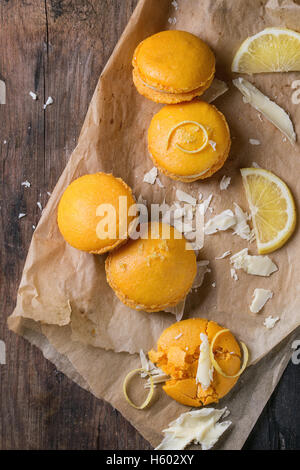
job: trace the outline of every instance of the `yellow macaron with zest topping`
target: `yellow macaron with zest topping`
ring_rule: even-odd
[[[197,271],[195,253],[189,244],[174,227],[158,222],[152,222],[148,224],[143,224],[141,230],[143,236],[135,240],[130,240],[124,245],[110,254],[107,258],[105,264],[107,280],[119,299],[125,304],[133,309],[151,312],[163,310],[167,307],[175,306],[187,295],[191,288]]]
[[[224,115],[216,107],[205,102],[196,100],[192,102],[165,106],[153,117],[148,130],[148,149],[155,166],[172,179],[186,182],[190,182],[209,177],[222,167],[228,156],[231,143],[229,128]]]
[[[196,96],[200,96],[210,85],[214,77],[215,69],[215,57],[211,49],[206,43],[196,36],[190,33],[183,31],[172,30],[168,31],[163,31],[147,38],[138,45],[134,53],[132,64],[133,64],[133,80],[138,92],[147,98],[155,102],[169,104],[192,100]]]

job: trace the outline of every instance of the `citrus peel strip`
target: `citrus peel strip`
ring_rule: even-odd
[[[213,348],[216,340],[221,334],[229,331],[229,329],[223,329],[216,333],[216,335],[214,336],[210,345],[210,358],[213,365],[217,372],[223,376],[227,378],[235,378],[241,375],[245,369],[247,365],[249,357],[249,353],[247,348],[245,344],[242,342],[240,343],[242,347],[243,351],[243,364],[239,371],[236,374],[232,375],[227,375],[221,368],[214,356]]]
[[[123,392],[126,400],[130,405],[136,409],[141,410],[147,407],[149,404],[151,400],[154,393],[154,385],[151,373],[145,369],[143,368],[139,368],[137,369],[131,370],[126,376],[123,383]],[[132,377],[141,372],[144,373],[149,377],[150,385],[150,389],[148,394],[145,400],[140,406],[136,405],[132,402],[128,396],[127,391],[127,386]]]
[[[176,142],[175,146],[180,150],[186,153],[190,154],[194,154],[199,152],[205,148],[207,146],[209,139],[207,131],[204,126],[196,121],[192,121],[188,120],[186,121],[182,121],[177,124],[170,129],[167,139],[167,149],[168,147],[170,138],[174,131],[181,126],[187,124],[193,124],[199,127],[202,131],[204,135],[204,143],[197,149],[193,150],[189,150],[185,149],[178,144]]]

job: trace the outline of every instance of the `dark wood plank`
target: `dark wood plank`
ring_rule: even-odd
[[[300,380],[300,366],[294,364],[290,361],[287,368],[284,373],[282,378],[250,435],[244,447],[245,450],[254,450],[279,449],[283,450],[290,449],[300,449],[300,432],[299,428],[300,416],[300,396],[299,392]]]
[[[150,449],[149,445],[120,414],[109,405],[97,399],[74,384],[44,359],[40,351],[21,338],[9,332],[6,326],[6,318],[12,312],[16,299],[16,293],[32,233],[32,225],[36,225],[40,215],[37,200],[44,206],[48,198],[47,192],[52,190],[74,147],[90,100],[100,73],[110,55],[138,0],[1,0],[0,5],[0,73],[7,85],[7,105],[0,105],[0,171],[1,176],[0,199],[2,229],[0,233],[0,296],[1,300],[0,339],[5,341],[7,350],[7,365],[0,365],[1,418],[0,423],[0,449]],[[299,431],[291,403],[298,406],[296,384],[299,379],[299,368],[290,366],[283,381],[267,408],[255,432],[248,441],[247,448],[257,448],[262,439],[264,448],[282,448],[282,439],[272,437],[275,433],[284,435],[286,448],[299,448]],[[44,111],[42,106],[48,96],[52,96],[55,103]],[[38,101],[33,101],[28,94],[31,89],[38,94]],[[31,182],[31,187],[27,189],[20,185],[26,179]],[[270,435],[267,440],[260,438],[267,428]],[[28,215],[18,221],[20,211]]]

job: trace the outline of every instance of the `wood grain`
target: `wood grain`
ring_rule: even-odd
[[[7,350],[7,365],[0,365],[1,416],[0,421],[0,449],[150,449],[149,445],[116,410],[81,389],[56,370],[53,365],[44,359],[40,351],[21,338],[9,332],[6,326],[6,318],[14,308],[17,289],[33,229],[40,216],[38,201],[44,206],[74,147],[98,78],[138,0],[1,0],[0,5],[0,77],[5,80],[7,89],[7,105],[0,105],[0,167],[1,177],[0,200],[2,228],[0,232],[1,256],[0,284],[1,296],[0,339],[5,341]],[[247,441],[247,448],[300,448],[300,433],[296,425],[299,420],[299,367],[290,365],[278,389],[274,394],[254,432]],[[55,102],[44,111],[43,106],[48,96],[52,96]],[[20,186],[23,180],[30,180],[31,188]],[[30,90],[38,94],[38,100],[34,101],[29,95]],[[290,402],[298,408],[298,414],[291,411]],[[28,214],[19,221],[18,214],[22,212]]]

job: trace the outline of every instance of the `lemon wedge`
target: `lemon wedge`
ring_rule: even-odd
[[[291,192],[285,183],[272,172],[259,168],[242,168],[241,173],[252,217],[253,224],[256,237],[257,246],[259,254],[264,254],[272,252],[284,245],[295,229],[296,221],[296,215],[295,204]]]
[[[249,37],[242,43],[233,60],[232,67],[233,72],[253,74],[253,73],[272,72],[277,72],[300,71],[300,33],[286,28],[267,28],[253,36]]]

